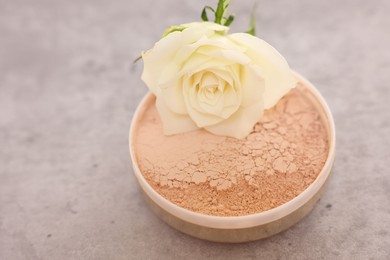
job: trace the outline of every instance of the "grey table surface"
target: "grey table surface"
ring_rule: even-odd
[[[147,0],[115,1],[70,1],[28,0],[12,1],[0,0],[0,259],[260,259],[389,259],[390,253],[390,59],[390,2],[385,0],[364,1],[360,0],[295,0],[258,1],[257,17],[258,35],[276,47],[286,58],[292,67],[313,82],[327,100],[334,114],[337,132],[337,156],[328,190],[309,216],[285,232],[264,240],[242,244],[218,244],[192,238],[169,227],[155,216],[146,205],[132,173],[128,149],[128,130],[135,108],[147,90],[140,78],[142,63],[132,66],[132,60],[158,40],[166,26],[199,20],[200,11],[205,4],[214,5],[216,1]],[[231,9],[237,16],[231,31],[242,31],[246,29],[254,1],[232,0]]]

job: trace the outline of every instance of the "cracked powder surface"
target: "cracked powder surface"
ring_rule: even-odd
[[[165,198],[181,207],[204,214],[219,216],[240,216],[265,211],[283,204],[297,196],[312,183],[320,172],[327,158],[328,152],[328,134],[325,123],[324,117],[318,109],[318,105],[312,95],[300,82],[298,86],[281,99],[275,107],[266,111],[262,119],[255,125],[253,130],[245,139],[239,140],[234,138],[214,135],[203,130],[199,130],[172,136],[164,136],[162,129],[162,124],[154,104],[154,98],[148,104],[139,122],[134,143],[138,165],[144,177],[153,188]]]

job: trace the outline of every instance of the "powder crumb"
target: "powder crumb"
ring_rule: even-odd
[[[279,171],[277,172],[285,173],[287,170],[288,164],[285,159],[286,158],[280,157],[279,157],[273,162],[273,166],[274,170]]]
[[[211,180],[209,183],[210,186],[212,187],[216,187],[218,184],[218,180]]]
[[[272,129],[276,128],[277,126],[278,125],[273,122],[264,124],[263,125],[264,128],[269,130]]]
[[[279,127],[277,130],[279,134],[283,135],[287,133],[287,131],[285,127]]]
[[[195,182],[193,183],[198,184],[206,181],[207,179],[207,175],[202,172],[195,172],[192,176],[192,182]]]
[[[292,173],[298,170],[297,166],[293,163],[292,163],[288,166],[287,171],[288,173]]]
[[[214,135],[202,130],[171,136],[164,136],[162,130],[162,124],[153,102],[145,110],[136,133],[135,144],[136,157],[141,171],[145,178],[156,191],[170,201],[184,208],[204,214],[220,216],[240,216],[265,211],[281,205],[294,198],[307,188],[316,178],[325,163],[328,152],[328,135],[320,113],[306,95],[310,95],[300,82],[299,85],[280,100],[274,108],[267,110],[261,120],[254,127],[254,131],[243,140]]]

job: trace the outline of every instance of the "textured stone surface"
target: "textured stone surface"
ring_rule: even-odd
[[[388,32],[390,25],[390,2],[385,0],[354,0],[338,1],[334,0],[260,1],[258,8],[258,34],[282,52],[292,67],[313,82],[326,98],[334,114],[337,131],[337,156],[328,191],[309,216],[287,231],[265,240],[245,244],[231,245],[211,243],[192,238],[170,228],[152,214],[141,196],[130,168],[128,148],[128,129],[135,107],[147,90],[139,79],[143,63],[132,66],[131,60],[137,57],[140,51],[149,48],[169,25],[196,20],[202,7],[217,1],[146,0],[116,1],[96,1],[0,0],[0,259],[172,259],[176,258],[198,259],[385,259],[389,255],[390,227],[390,118],[389,111],[390,87],[390,37]],[[250,10],[254,1],[232,1],[232,9],[237,15],[232,31],[246,30]]]

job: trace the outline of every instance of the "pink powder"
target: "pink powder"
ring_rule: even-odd
[[[328,134],[321,114],[307,89],[300,83],[296,88],[292,90],[273,108],[266,111],[264,117],[255,126],[252,133],[243,140],[233,138],[214,135],[202,130],[167,137],[163,134],[161,121],[154,105],[154,99],[149,103],[140,121],[136,134],[135,151],[140,170],[147,181],[157,192],[170,201],[184,208],[204,214],[222,216],[234,216],[245,215],[264,211],[278,206],[294,198],[307,188],[316,178],[325,163],[328,152]]]

